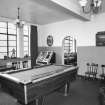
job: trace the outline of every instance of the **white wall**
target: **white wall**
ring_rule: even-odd
[[[46,25],[40,26],[38,28],[38,38],[39,38],[38,42],[39,46],[47,46],[46,41],[46,39],[48,35],[52,35],[54,38],[54,42],[53,46],[62,46],[62,41],[64,37],[69,35],[73,36],[77,36],[82,32],[81,28],[82,30],[81,26],[81,22],[77,20],[66,20],[68,21],[64,21],[56,23]]]
[[[62,41],[64,37],[68,35],[73,36],[77,39],[77,47],[79,47],[79,51],[77,48],[77,52],[79,53],[80,57],[78,57],[79,70],[79,74],[84,75],[84,73],[86,70],[86,62],[92,62],[100,64],[98,65],[105,64],[104,59],[105,59],[104,54],[103,52],[100,60],[98,60],[100,57],[101,51],[103,51],[104,47],[103,48],[102,47],[100,51],[96,53],[97,56],[93,57],[95,56],[91,56],[91,52],[93,52],[92,54],[94,55],[95,53],[95,50],[98,51],[95,49],[91,50],[93,48],[90,46],[95,46],[96,44],[96,39],[95,41],[96,35],[96,33],[100,31],[105,31],[105,13],[103,14],[101,14],[94,16],[93,15],[91,21],[82,21],[74,19],[51,24],[40,26],[38,28],[38,45],[41,46],[47,46],[46,41],[46,39],[48,35],[52,35],[54,38],[54,42],[53,46],[62,46]],[[81,57],[81,54],[83,54],[85,55]],[[83,60],[84,58],[85,60],[85,62],[83,62]],[[90,56],[91,59],[89,60],[88,56],[89,58]],[[86,57],[88,59],[85,59]],[[87,57],[87,53],[88,55]],[[99,72],[100,74],[100,71]]]
[[[82,47],[84,46],[80,47],[78,47],[77,51],[78,50],[77,54],[78,56],[77,57],[79,69],[78,74],[81,75],[85,75],[85,73],[87,70],[87,65],[85,64],[89,63],[92,64],[90,63],[94,63],[98,64],[98,73],[97,77],[99,77],[99,76],[102,72],[102,70],[101,65],[104,64],[105,64],[105,47],[101,47],[89,46]]]
[[[41,46],[47,46],[46,42],[46,38],[48,35],[52,35],[54,38],[54,45],[52,46],[61,46],[62,44],[62,40],[65,36],[70,35],[75,37],[76,39],[77,37],[77,45],[80,46],[95,46],[95,34],[99,31],[104,31],[105,29],[105,14],[100,14],[100,15],[92,17],[92,20],[90,21],[82,21],[74,19],[70,20],[68,20],[60,22],[44,25],[39,26],[38,29],[38,45]]]

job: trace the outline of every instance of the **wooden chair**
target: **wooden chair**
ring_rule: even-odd
[[[105,80],[105,65],[101,65],[102,71],[101,75],[100,73],[101,80]]]
[[[93,65],[93,71],[91,75],[93,76],[93,79],[96,79],[98,68],[98,64],[94,64],[96,65]]]
[[[91,64],[87,63],[87,71],[85,73],[85,78],[92,79],[90,78],[95,79],[96,79],[97,72],[98,68],[98,64],[94,64],[94,63]]]
[[[85,73],[85,79],[87,79],[87,77],[90,78],[89,76],[91,75],[89,75],[91,68],[91,67],[89,63],[85,64],[87,65],[87,71]]]

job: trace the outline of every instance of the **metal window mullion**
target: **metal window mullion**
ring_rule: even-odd
[[[16,58],[17,56],[17,24],[16,26]]]
[[[1,53],[8,53],[6,52],[0,52]]]
[[[1,47],[8,47],[6,46],[0,46]]]
[[[7,24],[7,55],[9,58],[9,47],[8,49],[9,45],[8,39],[9,41],[8,34],[8,21]]]
[[[11,34],[7,33],[9,34],[7,35],[16,36],[16,34]]]
[[[0,40],[1,41],[8,41],[6,40]]]
[[[5,35],[7,34],[5,33],[0,33],[0,34]]]
[[[29,25],[28,27],[28,56],[29,54]]]
[[[17,41],[15,40],[8,40],[11,41]],[[3,41],[4,41],[4,40],[3,39]]]
[[[15,46],[8,46],[11,47],[17,47]]]

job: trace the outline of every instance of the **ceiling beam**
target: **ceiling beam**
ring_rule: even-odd
[[[91,15],[89,14],[84,14],[82,11],[82,9],[78,3],[77,0],[48,0],[50,1],[57,4],[57,5],[62,7],[63,8],[67,11],[69,11],[70,15],[72,12],[72,15],[78,16],[77,17],[82,19],[86,21],[89,21],[91,19]]]

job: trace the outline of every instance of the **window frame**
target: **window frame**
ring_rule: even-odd
[[[24,34],[24,31],[27,31],[25,30],[24,29],[23,27],[23,40],[24,40],[25,37],[28,38],[28,41],[23,41],[26,42],[28,43],[28,46],[23,45],[25,46],[22,48],[28,47],[28,51],[28,55],[31,55],[29,54],[30,50],[29,52],[30,48],[29,50],[30,47],[29,46],[30,40],[29,42],[30,38],[30,34],[29,36],[30,32],[30,27],[31,26],[27,25],[28,26],[27,30],[28,30],[28,34],[26,34],[28,35]],[[24,50],[24,53],[27,52],[27,51]],[[24,55],[25,57],[25,54]]]
[[[11,47],[13,47],[9,45],[9,42],[11,41],[15,41],[16,45],[16,46],[12,46],[15,47],[16,49],[16,57],[17,57],[17,27],[16,27],[12,30],[15,30],[16,28],[16,34],[11,34],[13,33],[9,34],[8,30],[9,32],[9,29],[13,29],[8,27],[10,26],[8,25],[10,22],[2,22],[6,24],[6,26],[4,27],[0,27],[1,28],[2,28],[6,29],[6,33],[0,33],[2,35],[6,35],[7,39],[6,37],[7,40],[1,40],[0,38],[0,41],[4,41],[8,44],[5,46],[0,46],[0,48],[6,47],[7,48],[7,52],[0,52],[1,53],[6,53],[6,56],[9,57],[11,57],[9,55],[10,53],[9,48]],[[16,40],[10,40],[9,41],[9,36],[13,36],[12,35],[16,37],[15,39],[16,39]],[[3,57],[0,58],[1,60],[2,58]],[[13,23],[11,23],[11,24],[12,24]]]

